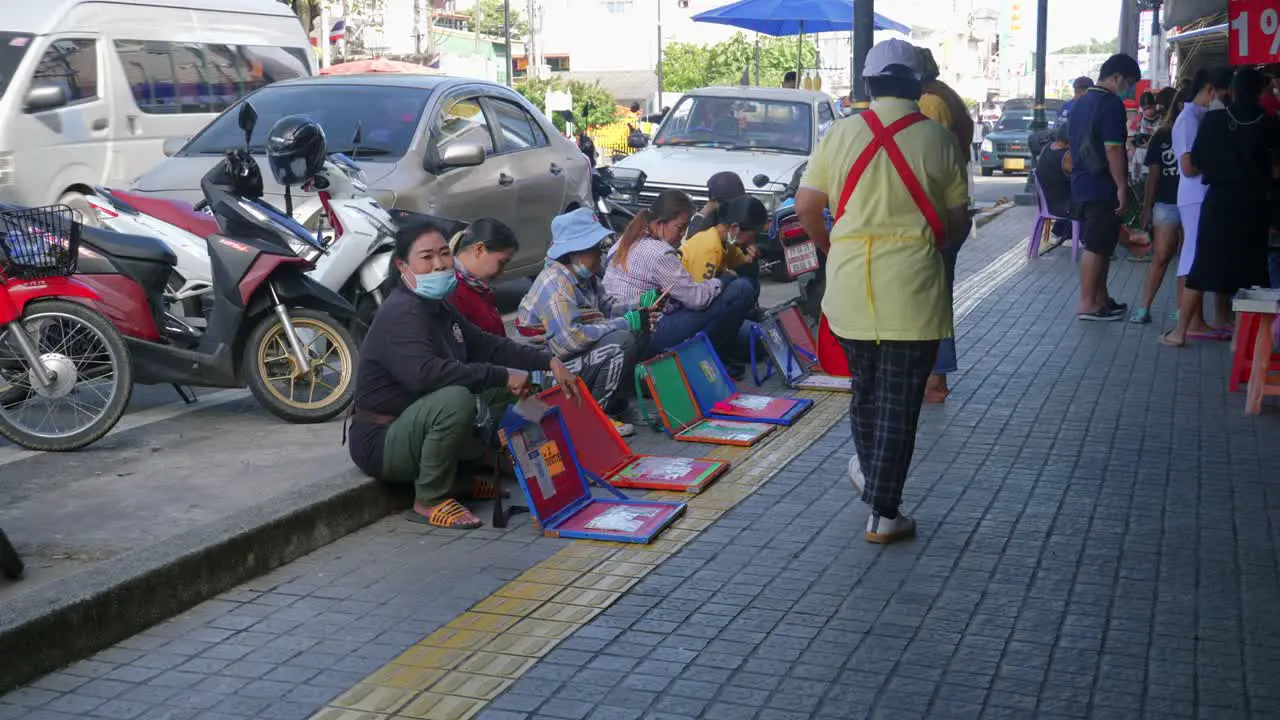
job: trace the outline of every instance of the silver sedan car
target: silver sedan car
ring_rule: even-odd
[[[249,145],[255,154],[262,154],[265,136],[277,119],[297,112],[311,115],[324,127],[330,151],[352,155],[366,175],[372,193],[384,207],[468,221],[481,217],[494,217],[514,228],[522,246],[507,270],[514,275],[534,275],[541,269],[550,239],[550,219],[574,205],[591,206],[590,165],[574,143],[559,134],[548,118],[513,90],[495,83],[434,75],[372,74],[305,78],[272,84],[246,97],[261,117]],[[245,140],[237,124],[238,104],[225,111],[193,138],[171,138],[164,147],[168,158],[135,181],[133,190],[196,203],[201,200],[200,179],[230,149],[243,147]],[[265,173],[267,200],[282,207],[283,190]]]

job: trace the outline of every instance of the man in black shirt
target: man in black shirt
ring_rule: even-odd
[[[1040,152],[1035,169],[1036,179],[1043,194],[1049,212],[1060,219],[1053,222],[1053,233],[1060,238],[1068,238],[1070,231],[1070,215],[1072,208],[1072,200],[1070,183],[1071,163],[1068,140],[1067,123],[1056,127],[1054,141]]]
[[[414,519],[431,525],[462,529],[479,528],[481,520],[450,496],[456,494],[458,463],[481,460],[484,447],[476,432],[478,421],[503,410],[513,397],[524,397],[531,392],[530,371],[549,371],[571,396],[579,385],[564,364],[545,351],[487,333],[468,322],[448,301],[456,282],[453,259],[443,230],[431,220],[417,219],[404,223],[396,237],[393,273],[401,278],[375,316],[361,349],[350,437],[350,455],[357,466],[369,475],[390,483],[413,483],[415,487]],[[471,486],[470,496],[477,499],[493,498],[500,489],[483,483]]]

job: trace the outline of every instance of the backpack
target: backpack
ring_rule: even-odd
[[[1102,175],[1108,171],[1108,165],[1104,149],[1098,139],[1095,127],[1091,124],[1085,130],[1083,140],[1078,144],[1072,144],[1070,151],[1072,155],[1073,163],[1078,164],[1089,175]],[[1090,91],[1102,91],[1092,89]]]
[[[627,140],[628,147],[635,149],[642,149],[648,146],[648,138],[644,132],[637,126],[631,125]]]

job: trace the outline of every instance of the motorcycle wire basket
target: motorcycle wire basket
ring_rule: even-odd
[[[72,209],[64,204],[10,211],[0,213],[0,276],[14,280],[30,280],[73,275],[76,269],[81,233],[81,225]]]

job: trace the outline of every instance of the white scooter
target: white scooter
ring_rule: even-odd
[[[318,214],[314,202],[320,203],[316,232],[324,250],[300,243],[293,249],[302,257],[314,258],[315,269],[308,273],[314,280],[345,297],[357,310],[357,322],[367,327],[383,298],[379,289],[388,274],[396,229],[391,216],[369,193],[363,173],[351,159],[341,154],[329,155],[321,172],[302,189],[316,192],[315,200],[301,204],[298,208],[287,208],[300,223]],[[174,251],[178,259],[166,295],[170,312],[193,327],[202,327],[212,300],[212,280],[206,237],[220,231],[215,218],[202,208],[203,202],[193,206],[180,202],[108,188],[95,188],[96,194],[85,196],[103,227],[117,232],[157,237]],[[355,327],[358,334],[363,335],[363,328]]]

